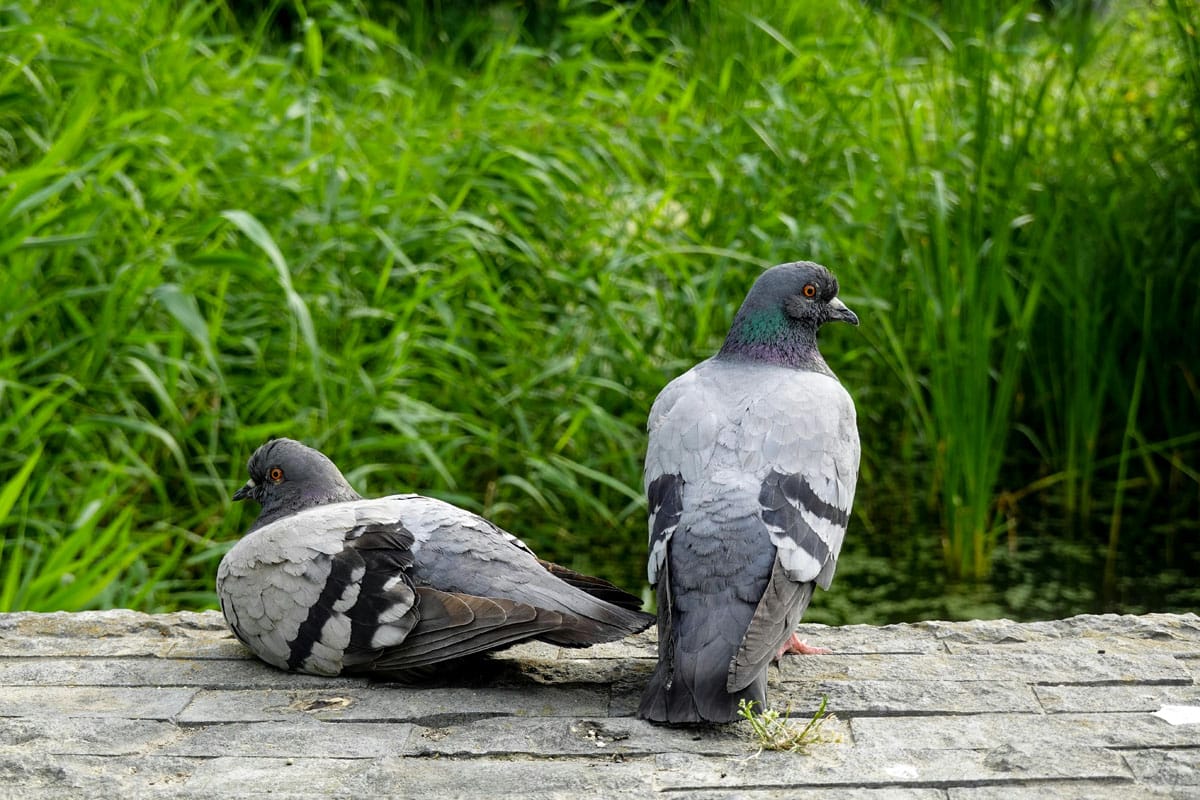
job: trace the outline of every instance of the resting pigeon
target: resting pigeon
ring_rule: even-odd
[[[647,628],[654,618],[639,611],[640,601],[609,583],[538,559],[523,542],[483,518],[445,502],[412,494],[363,500],[329,458],[291,439],[274,439],[259,447],[248,461],[250,479],[233,497],[259,501],[262,511],[249,532],[230,549],[219,565],[216,586],[224,615],[234,634],[263,660],[279,668],[323,675],[368,671],[418,678],[429,665],[510,645],[531,638],[571,647],[615,640]]]
[[[828,652],[806,646],[792,632],[810,601],[815,584],[829,588],[848,521],[858,473],[860,451],[854,404],[818,351],[817,329],[827,321],[859,322],[838,296],[838,281],[825,267],[807,261],[777,265],[759,276],[735,318],[720,352],[669,383],[651,407],[644,481],[649,504],[650,553],[647,573],[658,594],[659,661],[641,700],[638,716],[652,721],[674,723],[735,721],[740,699],[765,704],[767,666],[784,652]]]

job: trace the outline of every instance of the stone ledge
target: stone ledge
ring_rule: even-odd
[[[0,798],[95,796],[217,798],[268,793],[275,797],[397,795],[546,798],[596,796],[816,797],[965,800],[1044,798],[1200,797],[1200,725],[1171,725],[1151,713],[1165,704],[1200,705],[1200,618],[1195,615],[1091,616],[1022,624],[1007,621],[933,622],[881,627],[801,625],[801,635],[836,651],[832,656],[790,657],[772,675],[772,702],[806,718],[824,695],[838,719],[825,725],[831,739],[800,754],[758,752],[746,725],[672,730],[633,719],[638,693],[654,662],[653,634],[583,650],[565,650],[538,643],[514,647],[435,686],[417,687],[357,678],[328,679],[283,673],[254,660],[231,636],[218,612],[149,615],[118,609],[104,612],[0,615]]]

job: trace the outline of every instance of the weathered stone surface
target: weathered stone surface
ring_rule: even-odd
[[[801,682],[839,680],[963,680],[966,675],[979,682],[1009,681],[1017,680],[1034,684],[1086,684],[1119,682],[1191,684],[1192,676],[1179,660],[1168,654],[1090,654],[1020,651],[998,653],[978,651],[960,655],[942,654],[919,655],[899,654],[828,655],[812,657],[787,657],[781,664],[784,680]]]
[[[150,756],[131,756],[118,759],[100,756],[27,756],[0,752],[0,784],[9,788],[58,790],[64,796],[105,797],[141,797],[153,792],[166,792],[187,780],[200,761],[196,760]]]
[[[537,719],[501,717],[459,725],[419,729],[410,744],[409,753],[430,756],[441,754],[455,756],[522,754],[534,756],[547,753],[588,756],[644,756],[666,751],[721,755],[746,749],[748,740],[744,731],[734,726],[672,729],[652,726],[631,718],[587,718]],[[848,735],[846,723],[834,721],[824,729],[831,735]]]
[[[0,717],[27,717],[32,709],[36,716],[107,717],[131,719],[170,720],[178,716],[197,692],[191,688],[166,689],[155,687],[42,687],[14,686],[0,690]]]
[[[1195,796],[1200,796],[1200,747],[1164,750],[1156,749],[1140,749],[1127,752],[1125,756],[1134,774],[1138,780],[1153,784],[1192,787]]]
[[[167,656],[174,649],[196,642],[224,647],[228,657],[244,658],[249,652],[230,635],[221,615],[216,612],[181,612],[150,616],[123,609],[68,614],[64,612],[44,613],[25,612],[0,615],[0,657],[75,656],[88,657],[111,656]]]
[[[460,721],[498,716],[551,717],[582,715],[601,716],[607,714],[608,701],[607,688],[575,687],[550,687],[533,684],[523,688],[418,688],[368,684],[355,687],[333,687],[329,689],[198,691],[190,704],[177,718],[182,723],[249,722],[263,720],[287,720],[307,715],[328,721],[415,721],[425,724]]]
[[[1069,781],[1038,781],[1016,784],[1008,783],[969,787],[951,787],[947,790],[948,800],[1042,800],[1049,797],[1058,798],[1077,798],[1081,800],[1189,800],[1195,800],[1195,794],[1186,789],[1143,785],[1124,781],[1073,780]]]
[[[691,800],[729,800],[733,798],[747,798],[751,800],[831,800],[831,796],[839,800],[948,800],[945,789],[886,786],[882,787],[837,787],[835,794],[828,787],[816,788],[804,788],[766,789],[758,787],[740,787],[734,790],[698,790],[682,793],[674,792],[664,795],[670,797],[685,797]]]
[[[1167,704],[1184,705],[1200,705],[1200,686],[1194,685],[1136,685],[1079,686],[1034,686],[1033,690],[1041,705],[1047,713],[1101,712],[1117,713],[1142,711],[1153,712]]]
[[[747,724],[674,728],[649,725],[633,718],[641,689],[655,662],[653,633],[594,648],[565,650],[538,643],[522,645],[423,687],[354,678],[327,679],[283,673],[253,660],[214,612],[152,616],[113,610],[80,614],[0,614],[0,798],[170,797],[223,800],[233,797],[421,796],[557,798],[666,795],[693,798],[848,798],[852,800],[971,800],[1041,798],[1200,798],[1200,725],[1170,725],[1150,714],[1165,704],[1200,704],[1200,619],[1193,615],[1095,616],[1026,624],[998,621],[833,628],[804,624],[800,636],[836,651],[832,656],[788,657],[771,676],[771,703],[803,724],[825,695],[836,719],[824,723],[827,738],[801,754],[760,752]]]
[[[1038,713],[1041,709],[1029,685],[1013,681],[995,682],[914,679],[910,680],[848,680],[782,683],[773,694],[773,704],[778,707],[792,706],[794,716],[814,712],[823,696],[828,698],[827,709],[845,716],[876,715],[944,715],[1019,712]]]
[[[180,728],[182,734],[156,748],[159,754],[207,758],[222,757],[318,758],[369,759],[400,754],[408,749],[415,726],[407,723],[328,723],[306,718],[284,720],[214,725]]]
[[[937,726],[932,726],[928,717],[862,717],[851,720],[850,725],[855,743],[862,746],[903,748],[919,741],[925,748],[993,748],[1008,742],[1020,742],[1025,746],[1054,748],[1066,740],[1082,746],[1119,748],[1200,746],[1200,725],[1172,725],[1145,712],[1127,713],[1057,714],[980,714],[939,718]]]
[[[257,661],[237,660],[210,660],[138,657],[130,658],[56,658],[42,657],[0,659],[0,686],[143,686],[205,688],[265,688],[306,686],[328,688],[335,686],[362,685],[364,679],[334,678],[288,673]]]
[[[186,732],[171,722],[140,719],[89,717],[31,716],[0,719],[0,747],[19,747],[21,752],[51,755],[125,756],[146,753],[163,747],[183,737]]]
[[[358,797],[381,796],[412,797],[472,797],[523,796],[527,797],[638,796],[650,793],[651,774],[642,765],[600,760],[528,759],[414,760],[390,758],[371,760],[313,759],[217,758],[201,762],[186,782],[185,791],[215,797],[225,797],[245,791],[247,787],[270,787],[272,795]]]
[[[833,744],[813,748],[805,758],[783,753],[764,753],[758,758],[714,758],[688,754],[668,753],[657,756],[658,786],[666,789],[735,788],[740,786],[775,787],[892,785],[937,786],[1071,778],[1132,780],[1131,772],[1119,753],[1102,748],[1060,747],[1053,751],[1029,749],[1009,744],[986,750],[967,749],[949,750],[874,748]]]
[[[904,624],[883,626],[853,625],[834,627],[816,624],[802,624],[797,627],[797,634],[811,644],[828,648],[838,655],[869,653],[884,654],[921,654],[946,652],[946,644],[932,631],[924,630],[917,626]]]
[[[997,644],[1060,639],[1101,638],[1113,635],[1130,639],[1175,640],[1197,641],[1200,637],[1200,616],[1190,614],[1102,615],[1080,615],[1066,619],[1024,623],[1018,623],[1006,619],[957,622],[931,621],[914,623],[912,627],[929,632],[939,639],[947,642]]]

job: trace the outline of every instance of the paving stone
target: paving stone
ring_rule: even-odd
[[[172,649],[191,641],[235,643],[219,612],[180,612],[158,615],[148,615],[122,609],[113,610],[72,613],[61,612],[45,613],[23,612],[0,615],[0,656],[15,657],[59,656],[167,656]],[[231,652],[236,656],[247,651],[238,643]]]
[[[924,630],[908,624],[880,626],[860,625],[830,626],[815,624],[800,624],[796,630],[797,634],[811,644],[828,648],[838,655],[873,653],[912,654],[943,653],[946,649],[944,642],[932,631]]]
[[[1172,725],[1146,712],[1129,713],[1057,714],[986,714],[940,718],[936,726],[931,726],[929,717],[859,717],[849,722],[855,744],[866,747],[903,747],[917,741],[925,748],[964,749],[994,748],[1008,742],[1020,742],[1025,746],[1043,746],[1051,749],[1065,740],[1077,745],[1116,748],[1200,746],[1200,725]]]
[[[961,654],[932,654],[924,655],[894,654],[830,655],[785,658],[780,664],[784,681],[853,680],[907,680],[1004,681],[1021,680],[1032,684],[1150,683],[1193,683],[1192,675],[1173,655],[1156,655],[1049,653],[1015,651],[1010,653],[976,652]]]
[[[388,723],[324,722],[304,717],[282,721],[222,724],[182,728],[174,739],[156,748],[158,754],[194,757],[247,757],[368,759],[401,754],[407,747],[415,727],[408,723]]]
[[[606,713],[608,704],[607,690],[589,688],[533,686],[522,688],[420,688],[385,686],[339,687],[329,689],[200,691],[177,719],[182,723],[251,722],[262,720],[285,720],[310,715],[318,719],[344,721],[456,721],[505,715],[546,717],[583,715],[600,717]]]
[[[13,756],[0,750],[0,784],[8,788],[35,789],[54,789],[64,794],[92,797],[139,797],[151,792],[168,792],[188,779],[194,769],[203,764],[203,760],[144,756],[117,758],[101,756]]]
[[[737,798],[747,798],[751,800],[831,800],[830,788],[792,788],[780,789],[744,788],[740,787],[734,790],[708,790],[688,791],[681,795],[692,800],[733,800]],[[948,800],[947,790],[935,788],[894,787],[839,787],[836,792],[836,800]],[[667,797],[679,797],[681,793],[671,792]]]
[[[1166,685],[1138,685],[1079,686],[1039,686],[1031,687],[1044,710],[1049,713],[1098,712],[1116,712],[1156,711],[1164,705],[1200,705],[1200,687],[1193,685],[1180,686]]]
[[[1020,623],[1005,619],[955,622],[929,621],[914,623],[912,627],[929,632],[945,642],[1002,644],[1040,640],[1085,637],[1091,638],[1112,635],[1136,639],[1185,639],[1200,642],[1200,615],[1190,614],[1102,615],[1080,615],[1060,620]]]
[[[620,641],[600,644],[581,649],[567,649],[562,651],[560,657],[567,660],[577,658],[596,659],[603,658],[624,660],[642,658],[654,659],[658,656],[655,634],[651,630],[628,637]]]
[[[849,745],[828,744],[815,746],[805,755],[766,753],[755,759],[715,758],[688,754],[664,753],[657,757],[659,788],[675,791],[719,787],[794,787],[888,785],[912,785],[917,787],[967,785],[991,782],[1042,780],[1067,778],[1132,780],[1132,774],[1118,753],[1103,748],[1061,747],[1051,751],[1021,748],[1008,744],[987,750],[944,750],[853,747]]]
[[[112,756],[135,755],[158,749],[184,736],[184,731],[171,722],[120,718],[41,716],[0,719],[0,747],[18,747],[30,754]]]
[[[1190,639],[1174,638],[1162,639],[1126,637],[1113,633],[1066,639],[1039,639],[1001,644],[946,641],[941,643],[949,653],[957,655],[968,655],[973,653],[988,652],[1002,657],[1006,654],[1031,653],[1056,657],[1068,656],[1083,658],[1095,655],[1115,655],[1140,656],[1150,654],[1186,659],[1200,647],[1200,642]],[[1186,662],[1181,662],[1181,666],[1187,668]]]
[[[169,720],[177,717],[197,693],[195,689],[146,687],[31,687],[17,686],[0,689],[0,717],[114,717],[130,719],[146,719]]]
[[[156,686],[161,687],[184,686],[194,688],[258,688],[303,686],[324,687],[360,685],[367,683],[364,678],[335,678],[289,673],[255,660],[209,661],[194,659],[137,657],[129,658],[81,658],[71,657],[53,658],[44,656],[33,658],[0,658],[0,686]]]
[[[268,787],[272,795],[286,795],[355,797],[372,796],[423,797],[580,797],[585,793],[598,797],[649,793],[652,774],[648,765],[597,760],[537,759],[416,759],[390,758],[369,760],[309,759],[221,758],[203,761],[187,781],[185,791],[224,798],[250,787]]]
[[[1142,749],[1126,752],[1125,757],[1131,769],[1138,780],[1152,784],[1192,787],[1196,797],[1200,797],[1200,747],[1174,749]]]
[[[967,787],[952,787],[947,790],[949,800],[1073,800],[1185,800],[1196,800],[1194,790],[1137,784],[1126,781],[1075,780],[1071,781],[1038,781],[1026,783],[1009,783]]]
[[[791,705],[794,717],[815,712],[823,696],[827,698],[827,712],[849,716],[872,715],[946,715],[1015,712],[1041,713],[1042,709],[1029,685],[1017,682],[997,682],[938,680],[838,680],[809,683],[783,682],[771,695],[768,704],[781,711]]]
[[[567,755],[599,755],[608,754],[644,756],[666,751],[719,755],[739,752],[746,756],[753,755],[758,748],[748,724],[678,728],[661,727],[630,718],[568,718],[556,719],[503,717],[444,727],[418,729],[411,741],[408,753],[426,756],[438,755],[453,756],[499,755],[510,753],[534,755],[552,752]],[[843,738],[849,737],[849,725],[844,721],[832,720],[821,729],[827,736]]]

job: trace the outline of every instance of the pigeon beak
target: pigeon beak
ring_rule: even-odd
[[[859,326],[859,319],[855,313],[851,310],[838,298],[835,297],[828,302],[829,313],[828,317],[829,321],[841,321],[846,322],[855,326]]]
[[[251,478],[240,488],[236,491],[232,497],[233,501],[240,501],[249,498],[254,498],[256,485],[255,481]]]

